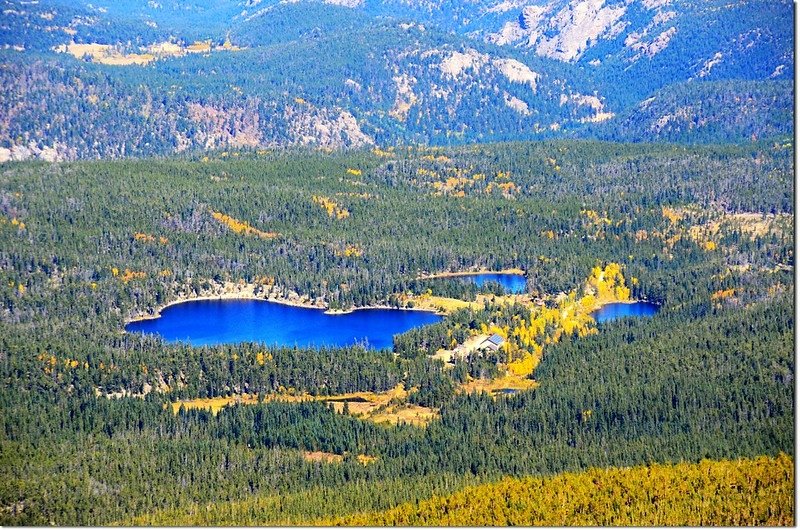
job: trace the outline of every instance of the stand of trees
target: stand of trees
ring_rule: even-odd
[[[0,411],[1,524],[51,524],[168,523],[208,509],[210,521],[276,523],[380,510],[505,476],[542,475],[586,468],[793,454],[794,308],[791,156],[774,146],[695,148],[560,142],[487,146],[432,151],[412,149],[392,156],[363,152],[335,155],[308,152],[140,162],[6,165],[0,174]],[[453,313],[441,323],[396,337],[394,350],[268,348],[256,343],[196,348],[123,332],[124,320],[216,282],[245,280],[282,292],[321,297],[337,308],[381,302],[428,290],[470,299],[476,292],[467,284],[417,280],[418,274],[475,267],[525,269],[531,293],[552,294],[579,288],[597,262],[622,262],[633,296],[663,304],[655,318],[607,323],[596,334],[547,345],[535,374],[539,388],[503,398],[453,391],[467,376],[492,375],[492,363],[470,358],[450,369],[427,355],[465,328],[499,318],[495,307]],[[218,413],[170,409],[176,399],[249,393],[302,392],[318,395],[392,388],[400,382],[418,389],[408,400],[440,409],[440,418],[426,427],[376,425],[333,410],[322,403],[269,402],[231,406]],[[460,168],[474,185],[443,191],[449,168]],[[345,456],[341,463],[308,462],[300,451],[323,451]],[[312,200],[312,195],[327,197],[350,214],[338,219]],[[220,212],[263,233],[231,230],[211,213]],[[521,306],[504,313],[509,319],[526,314]],[[355,455],[378,457],[365,466]]]

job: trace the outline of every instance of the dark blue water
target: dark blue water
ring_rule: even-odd
[[[639,301],[632,303],[612,303],[604,305],[598,310],[592,313],[593,318],[599,323],[602,323],[624,317],[651,317],[657,313],[659,309],[658,305],[648,302]]]
[[[493,282],[500,283],[507,293],[517,294],[526,292],[526,280],[525,275],[515,274],[482,273],[478,274],[458,276],[468,281],[472,281],[481,287],[487,282]]]
[[[184,341],[197,346],[249,341],[265,343],[269,345],[309,347],[330,346],[346,346],[365,342],[370,348],[381,349],[393,347],[392,336],[423,325],[439,322],[441,317],[431,312],[387,309],[364,309],[341,315],[326,315],[323,310],[297,307],[259,300],[201,300],[173,305],[163,310],[160,318],[129,323],[126,327],[126,331],[157,334],[170,342]]]

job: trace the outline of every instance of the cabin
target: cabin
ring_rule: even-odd
[[[495,352],[499,350],[505,342],[505,339],[501,336],[497,334],[493,334],[479,345],[479,349],[489,350]]]

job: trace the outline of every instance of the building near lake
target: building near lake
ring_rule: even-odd
[[[498,334],[493,334],[479,345],[480,349],[488,350],[496,352],[500,349],[505,342],[504,338]]]

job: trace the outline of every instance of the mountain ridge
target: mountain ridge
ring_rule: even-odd
[[[338,149],[399,143],[447,145],[456,143],[579,137],[699,143],[740,142],[791,135],[790,120],[770,120],[769,116],[791,114],[793,104],[786,83],[793,75],[789,2],[698,3],[682,0],[447,1],[380,0],[346,1],[225,1],[208,8],[189,2],[119,2],[106,6],[50,0],[31,5],[17,0],[3,0],[2,73],[6,95],[0,103],[6,121],[0,129],[0,160],[101,158],[160,155],[217,148],[307,146]],[[713,94],[692,106],[681,105],[677,93]],[[128,130],[127,140],[112,144],[103,139],[116,130]],[[743,122],[735,98],[744,98],[753,112]],[[668,133],[658,124],[669,121]]]

